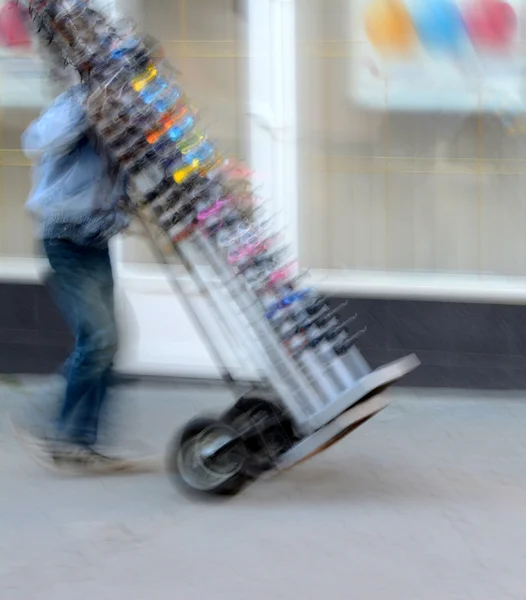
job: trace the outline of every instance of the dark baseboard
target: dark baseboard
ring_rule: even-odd
[[[349,303],[341,310],[344,319],[357,313],[358,317],[353,326],[357,329],[367,326],[367,331],[359,341],[358,346],[372,367],[376,367],[411,353],[416,353],[422,365],[400,382],[405,386],[418,387],[472,389],[513,390],[526,390],[526,307],[518,305],[379,299],[334,298],[330,301],[336,306],[345,301]]]
[[[372,366],[376,367],[410,353],[417,353],[422,365],[401,382],[405,386],[471,389],[526,390],[526,307],[516,305],[353,298],[335,298],[330,299],[334,307],[347,300],[347,304],[342,310],[342,318],[359,315],[352,327],[359,329],[366,326],[368,332],[358,341],[358,346]],[[0,283],[0,374],[47,374],[55,371],[68,355],[72,345],[72,339],[60,315],[51,301],[45,288],[36,284]],[[206,384],[207,380],[187,378],[177,378],[178,383],[189,385],[194,383]],[[158,383],[173,383],[175,378],[155,378]],[[152,382],[154,378],[138,374],[137,378]],[[123,382],[130,383],[135,379],[125,375]],[[217,385],[217,380],[210,380],[211,385]]]
[[[0,283],[0,373],[17,374],[25,373],[40,374],[47,374],[56,370],[64,361],[71,349],[73,340],[60,314],[49,297],[47,289],[40,284]]]

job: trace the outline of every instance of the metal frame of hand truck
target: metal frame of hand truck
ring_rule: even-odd
[[[420,361],[413,354],[372,371],[355,345],[348,354],[345,362],[354,381],[352,386],[329,402],[321,398],[304,372],[284,350],[280,341],[266,318],[265,312],[247,282],[220,258],[208,237],[197,228],[190,232],[185,241],[174,243],[166,232],[157,225],[155,216],[146,214],[143,209],[136,213],[157,259],[165,268],[169,282],[208,348],[210,354],[224,381],[235,394],[239,394],[243,386],[232,374],[225,362],[213,338],[184,291],[172,267],[182,264],[196,285],[199,293],[205,298],[238,358],[249,357],[249,361],[257,371],[261,384],[255,389],[271,389],[281,405],[288,413],[301,440],[282,455],[275,466],[277,470],[286,469],[326,449],[388,406],[390,399],[383,391],[418,366]],[[203,261],[208,269],[208,277],[203,275]]]

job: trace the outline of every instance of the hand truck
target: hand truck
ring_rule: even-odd
[[[192,317],[226,383],[240,399],[220,415],[198,417],[184,425],[167,450],[167,468],[175,482],[192,491],[217,495],[232,495],[264,474],[287,469],[321,452],[383,410],[390,401],[382,392],[420,364],[414,354],[372,371],[355,344],[362,331],[352,334],[347,323],[312,289],[301,287],[301,280],[272,230],[272,223],[256,205],[249,183],[230,168],[198,126],[198,114],[187,100],[167,63],[153,59],[154,51],[127,21],[111,22],[84,0],[29,0],[28,7],[41,36],[48,40],[55,56],[76,67],[90,89],[87,110],[98,139],[112,163],[124,171],[130,183],[130,201],[127,207],[140,221],[160,263],[166,267],[171,284]],[[172,271],[175,263],[183,264],[206,299],[239,357],[248,360],[257,371],[261,384],[243,393]]]

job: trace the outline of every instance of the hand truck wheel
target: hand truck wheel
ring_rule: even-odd
[[[245,468],[247,475],[255,478],[274,467],[279,457],[285,452],[290,449],[297,439],[291,420],[277,403],[254,396],[244,396],[237,401],[235,405],[228,410],[222,415],[221,420],[238,431],[244,440],[247,453],[247,463]]]
[[[245,473],[245,468],[247,460],[247,452],[243,441],[236,430],[219,419],[204,417],[198,417],[188,423],[176,437],[168,449],[167,456],[167,469],[174,483],[184,491],[221,496],[234,495],[240,491],[248,479]]]

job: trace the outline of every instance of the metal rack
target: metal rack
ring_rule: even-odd
[[[160,262],[166,265],[170,281],[194,320],[226,382],[236,390],[236,383],[210,336],[169,268],[176,257],[183,263],[212,308],[228,339],[254,366],[270,395],[254,390],[217,418],[198,418],[185,426],[168,452],[168,467],[186,488],[212,493],[234,493],[264,472],[286,468],[321,451],[386,407],[388,400],[379,393],[419,364],[414,355],[372,371],[354,344],[364,330],[353,332],[314,290],[300,287],[297,273],[290,269],[271,229],[263,223],[249,190],[249,183],[233,179],[216,148],[199,129],[197,112],[190,106],[168,65],[155,61],[151,51],[128,23],[111,23],[81,0],[32,0],[30,8],[41,35],[48,38],[57,55],[74,65],[90,88],[87,110],[96,134],[110,161],[127,174],[133,200],[127,208],[141,219],[145,233]],[[196,265],[204,262],[216,276],[220,289],[201,277]]]

